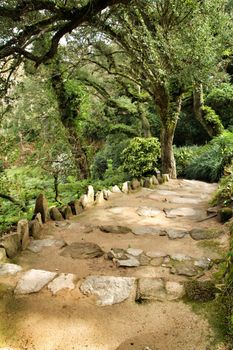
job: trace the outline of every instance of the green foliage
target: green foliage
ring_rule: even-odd
[[[205,99],[205,104],[211,107],[220,117],[223,124],[225,128],[233,128],[233,85],[228,83],[223,83],[210,90]]]
[[[224,168],[230,164],[233,157],[233,133],[229,132],[225,132],[219,136],[214,138],[210,143],[203,148],[203,152],[191,161],[191,162],[187,167],[185,173],[188,178],[207,181],[211,182],[215,182],[219,180],[224,173]]]
[[[131,177],[140,177],[155,173],[158,160],[160,156],[160,144],[157,138],[142,138],[136,137],[131,140],[127,148],[122,152],[123,168]]]
[[[185,177],[186,173],[186,169],[187,167],[195,157],[201,153],[203,148],[198,146],[183,146],[183,147],[176,148],[178,147],[174,147],[174,154],[176,162],[177,174],[178,177]]]
[[[231,170],[230,174],[221,178],[218,189],[216,192],[214,197],[212,201],[213,205],[218,205],[229,206],[233,205],[233,166],[231,166],[230,170]]]
[[[214,130],[214,134],[217,135],[221,134],[223,131],[224,130],[220,119],[219,117],[211,107],[207,106],[203,106],[202,109],[203,113],[203,117],[207,125],[208,126],[209,126]]]

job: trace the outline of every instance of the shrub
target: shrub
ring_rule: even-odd
[[[219,187],[212,201],[213,205],[219,205],[228,206],[232,206],[233,204],[233,166],[232,166],[228,169],[231,169],[231,173],[229,175],[222,177],[221,181],[220,182]]]
[[[176,162],[177,174],[178,177],[185,177],[186,171],[187,166],[191,163],[191,161],[203,151],[203,147],[197,146],[186,146],[182,147],[178,147],[180,148],[174,147],[174,154]]]
[[[131,140],[129,144],[122,153],[123,169],[132,177],[139,177],[146,176],[152,174],[156,171],[157,162],[160,155],[160,144],[158,138],[142,138],[136,137]]]
[[[206,97],[205,102],[208,106],[212,107],[215,111],[220,117],[225,128],[230,128],[228,127],[233,126],[233,85],[229,83],[223,83],[211,90],[209,94]]]
[[[219,181],[219,179],[223,176],[225,167],[230,165],[233,155],[233,133],[229,132],[224,132],[223,134],[211,140],[209,144],[204,147],[200,155],[194,158],[191,162],[187,167],[185,173],[187,178],[188,178],[213,182]]]

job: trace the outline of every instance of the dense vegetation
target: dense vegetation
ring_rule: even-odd
[[[69,202],[85,193],[88,185],[92,184],[96,190],[132,179],[155,174],[157,170],[174,178],[178,177],[221,183],[212,204],[233,208],[233,32],[232,25],[233,3],[229,0],[131,0],[67,0],[8,0],[0,3],[0,139],[0,233],[4,232],[20,218],[32,216],[36,197],[42,192],[47,196],[50,206]],[[233,338],[232,321],[232,253],[229,254],[226,270],[226,286],[222,303],[226,308],[224,318],[228,336]]]

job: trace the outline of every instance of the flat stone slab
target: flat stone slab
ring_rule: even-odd
[[[45,247],[50,247],[54,246],[58,248],[61,248],[65,246],[66,244],[67,243],[63,240],[48,239],[45,239],[41,240],[35,240],[31,242],[27,249],[35,253],[41,252]]]
[[[181,275],[189,277],[197,276],[199,272],[199,270],[195,265],[194,267],[194,262],[189,260],[185,260],[187,261],[177,261],[173,267],[171,268],[170,272],[173,274]]]
[[[166,229],[166,232],[169,239],[180,239],[186,236],[188,233],[187,231],[180,229]]]
[[[221,230],[217,229],[202,229],[197,228],[193,229],[189,232],[191,237],[195,240],[203,240],[214,239],[220,237],[223,233]]]
[[[127,253],[131,255],[136,257],[143,253],[143,250],[141,249],[132,248],[128,248],[126,251]]]
[[[150,217],[155,217],[162,213],[163,213],[160,209],[147,207],[146,206],[144,207],[139,207],[136,212],[139,216]]]
[[[207,270],[211,267],[212,264],[212,260],[211,259],[206,257],[203,257],[194,261],[194,266],[198,267],[202,269]]]
[[[75,277],[73,274],[68,274],[62,273],[51,282],[48,284],[48,288],[52,293],[54,295],[58,292],[64,289],[66,289],[73,290],[75,287],[74,281]]]
[[[170,209],[166,209],[166,217],[170,218],[183,217],[193,217],[198,215],[199,211],[196,210],[191,208],[187,208],[183,207],[185,208]]]
[[[64,248],[60,255],[65,257],[70,256],[74,259],[85,259],[96,258],[101,257],[104,253],[104,252],[97,244],[90,242],[86,242],[82,243],[78,242],[74,242]]]
[[[180,204],[192,204],[197,205],[203,202],[203,200],[197,198],[181,197],[178,196],[170,199],[169,198],[169,203]]]
[[[184,285],[178,282],[171,281],[167,281],[165,284],[165,288],[167,293],[167,299],[171,301],[174,300],[181,299],[185,294],[185,290]]]
[[[140,226],[132,229],[132,232],[136,235],[153,235],[162,236],[166,236],[166,231],[160,228],[153,226]]]
[[[124,277],[102,276],[91,276],[86,278],[84,282],[81,284],[80,289],[81,292],[86,295],[96,295],[98,298],[97,305],[104,306],[116,304],[122,302],[128,298],[129,298],[134,288],[135,278]]]
[[[166,298],[166,293],[164,281],[162,279],[150,278],[144,277],[146,278],[141,278],[138,280],[138,284],[136,300],[138,301],[147,300],[151,300],[164,301]]]
[[[181,262],[189,260],[192,260],[192,257],[189,256],[181,253],[176,253],[174,254],[173,254],[170,256],[172,260],[178,261]]]
[[[140,266],[140,263],[135,257],[131,256],[133,257],[128,257],[128,259],[124,260],[117,260],[116,262],[118,267],[136,267]]]
[[[3,263],[5,264],[0,264],[0,276],[6,275],[8,274],[12,275],[17,273],[21,271],[22,271],[22,267],[18,265],[9,263]]]
[[[101,225],[103,226],[99,226],[99,229],[103,232],[117,234],[126,234],[132,232],[132,230],[128,227],[116,225]]]
[[[149,257],[152,258],[162,258],[168,256],[168,254],[164,252],[158,251],[149,251],[145,254]]]
[[[52,280],[56,277],[57,273],[56,272],[52,272],[41,270],[32,269],[24,273],[24,274],[18,282],[14,292],[16,294],[28,294],[38,292]]]

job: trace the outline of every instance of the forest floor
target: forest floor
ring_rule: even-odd
[[[14,350],[128,350],[208,350],[214,336],[213,332],[206,318],[193,312],[192,307],[181,300],[174,300],[164,288],[164,283],[175,282],[175,293],[180,292],[179,285],[192,278],[202,280],[209,279],[217,269],[215,263],[210,269],[207,262],[219,260],[228,243],[227,235],[223,234],[213,239],[191,238],[190,230],[223,229],[215,218],[207,219],[208,202],[216,188],[215,184],[183,180],[173,180],[168,183],[158,186],[154,189],[143,188],[130,194],[114,194],[102,205],[93,207],[67,221],[59,222],[48,222],[44,226],[41,238],[66,242],[67,246],[63,248],[55,243],[36,252],[26,249],[13,261],[21,266],[23,270],[14,275],[0,276],[0,347],[8,347]],[[96,295],[86,295],[81,292],[80,286],[88,276],[110,276],[134,278],[133,287],[124,301],[110,305],[101,306]],[[74,289],[63,289],[53,296],[46,286],[37,293],[25,294],[15,294],[14,289],[24,273],[32,268],[58,273],[74,274]],[[72,252],[68,250],[66,254],[60,254],[74,242],[91,242],[99,245],[105,254],[99,257],[83,259],[72,258]],[[123,267],[119,266],[124,257],[118,255],[128,253],[126,259],[133,267]],[[139,295],[138,302],[135,302],[136,284],[140,285]],[[118,226],[125,226],[129,232],[120,232]],[[102,288],[108,294],[108,286],[102,284]],[[112,255],[105,256],[112,248]],[[109,294],[113,288],[109,283]],[[151,291],[147,281],[151,282]],[[116,260],[111,260],[115,253]],[[113,250],[118,247],[124,250]]]

